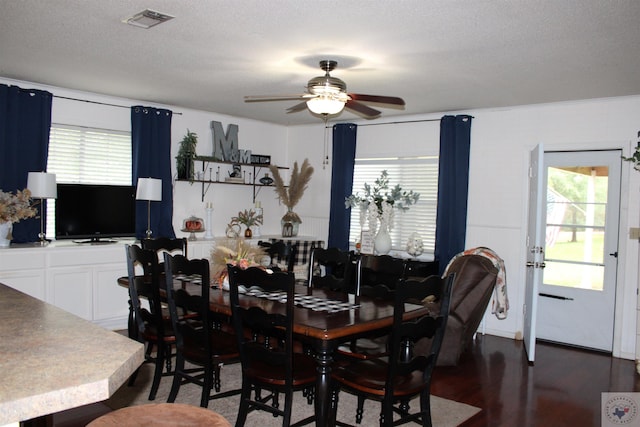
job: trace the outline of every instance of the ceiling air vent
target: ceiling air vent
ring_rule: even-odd
[[[138,27],[147,29],[164,22],[174,18],[173,16],[148,9],[138,13],[131,17],[125,18],[122,22]]]

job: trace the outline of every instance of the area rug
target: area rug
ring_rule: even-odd
[[[153,364],[146,364],[141,367],[134,386],[130,387],[125,384],[105,403],[113,409],[141,404],[166,402],[171,386],[172,377],[163,377],[161,381],[156,399],[152,402],[147,399],[153,374]],[[480,411],[480,409],[469,405],[438,397],[432,396],[431,403],[433,425],[439,427],[455,427]],[[225,398],[210,400],[208,408],[222,415],[234,426],[239,404],[239,395]],[[338,419],[355,425],[356,398],[343,392],[339,394]],[[223,365],[221,376],[222,384],[222,391],[238,389],[241,383],[240,364]],[[245,426],[269,427],[282,425],[282,417],[274,418],[271,414],[261,411],[253,411],[249,414]],[[301,392],[295,392],[294,397],[292,415],[292,422],[305,418],[313,413],[313,405],[308,405]],[[181,387],[175,402],[195,405],[199,405],[201,388],[192,384],[188,384]],[[379,403],[366,400],[363,420],[361,426],[377,426],[380,407]],[[415,399],[410,402],[412,408],[419,408],[419,401]]]

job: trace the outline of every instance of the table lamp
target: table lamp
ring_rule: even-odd
[[[48,244],[48,242],[44,228],[44,199],[55,198],[57,197],[57,192],[56,175],[52,173],[40,172],[28,172],[27,188],[31,191],[31,197],[40,199],[40,234],[39,232],[40,245],[44,246]]]
[[[150,228],[150,205],[151,201],[162,201],[162,180],[155,178],[138,178],[136,196],[136,200],[146,200],[148,203],[148,208],[146,238],[151,238],[152,232]]]

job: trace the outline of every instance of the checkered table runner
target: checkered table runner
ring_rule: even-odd
[[[199,285],[202,284],[202,280],[201,276],[196,274],[192,275],[189,275],[179,274],[174,276],[174,280],[176,280],[184,283],[186,282],[191,283],[195,285]]]
[[[359,305],[346,302],[299,294],[295,294],[294,299],[294,304],[298,306],[316,311],[325,311],[330,313],[334,313],[359,307]],[[260,289],[255,288],[251,288],[245,291],[246,295],[277,301],[282,303],[286,302],[287,294],[284,292],[266,292]]]

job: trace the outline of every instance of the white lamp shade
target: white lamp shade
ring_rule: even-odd
[[[45,198],[57,198],[57,192],[56,175],[52,173],[40,172],[29,172],[28,175],[27,187],[31,193],[31,197],[44,199]]]
[[[162,180],[154,178],[139,178],[137,185],[136,198],[137,200],[160,201],[162,200]]]

